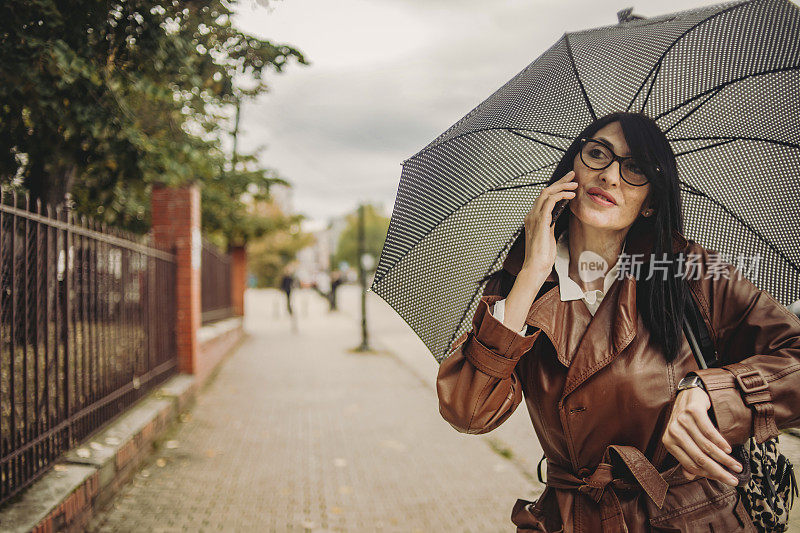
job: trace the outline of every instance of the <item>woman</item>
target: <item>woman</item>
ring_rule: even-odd
[[[736,491],[734,474],[743,467],[727,453],[753,435],[760,441],[778,435],[778,429],[800,425],[800,320],[709,250],[684,238],[676,161],[665,135],[649,117],[636,113],[613,113],[592,123],[574,141],[524,220],[524,232],[511,249],[502,270],[490,277],[473,319],[473,329],[461,337],[438,371],[437,388],[441,415],[461,433],[487,433],[505,421],[524,398],[547,461],[547,487],[535,503],[518,499],[510,517],[520,531],[608,532],[681,531],[756,531]],[[683,304],[689,296],[698,301],[723,367],[699,370],[682,330]],[[558,200],[569,200],[568,207],[551,227],[552,210]],[[698,258],[692,270],[680,259]]]

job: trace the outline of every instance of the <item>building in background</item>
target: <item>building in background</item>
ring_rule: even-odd
[[[323,292],[327,292],[330,288],[330,275],[332,271],[340,269],[343,265],[331,265],[331,261],[338,245],[339,238],[346,225],[346,216],[331,218],[327,224],[320,221],[307,221],[303,226],[303,231],[311,233],[315,238],[314,244],[298,252],[296,276],[301,285],[305,287],[316,286]],[[353,281],[356,275],[354,265],[348,265],[344,273],[346,281]]]

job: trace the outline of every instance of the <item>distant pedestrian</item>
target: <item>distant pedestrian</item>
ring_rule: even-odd
[[[336,293],[339,286],[344,283],[344,274],[340,271],[335,271],[333,275],[331,283],[331,287],[329,296],[330,310],[333,311],[337,310],[337,304]]]
[[[281,289],[285,292],[286,296],[287,310],[290,316],[293,315],[293,312],[291,304],[291,293],[295,282],[294,278],[292,274],[287,272],[283,277],[281,281]]]

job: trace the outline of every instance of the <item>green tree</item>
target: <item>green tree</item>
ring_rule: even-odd
[[[20,188],[53,205],[61,202],[71,193],[77,211],[134,231],[144,232],[149,225],[149,190],[155,181],[177,186],[192,180],[201,184],[203,199],[203,222],[205,231],[221,233],[235,241],[265,232],[269,225],[247,216],[241,200],[243,193],[266,197],[271,184],[284,181],[272,170],[261,168],[250,154],[239,154],[234,164],[221,148],[221,138],[229,133],[230,116],[238,103],[267,91],[266,73],[279,72],[291,61],[308,64],[302,53],[291,46],[262,40],[234,29],[231,19],[237,0],[120,0],[105,2],[82,0],[8,0],[0,4],[0,180],[8,186]]]
[[[377,205],[367,204],[364,209],[365,227],[365,252],[371,254],[377,261],[387,235],[389,224],[389,219],[381,214]],[[353,267],[357,267],[358,263],[358,210],[346,216],[346,224],[339,238],[334,258],[334,264],[338,265],[341,261],[345,261]]]

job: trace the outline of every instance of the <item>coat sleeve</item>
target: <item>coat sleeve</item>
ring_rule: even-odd
[[[466,333],[455,343],[455,347],[440,365],[437,377],[437,391],[439,402],[439,410],[443,418],[460,432],[474,434],[486,433],[496,428],[510,416],[522,400],[521,382],[514,369],[518,361],[531,349],[541,330],[537,328],[529,335],[525,336],[508,328],[493,315],[493,304],[503,296],[489,295],[481,298],[473,318],[472,329]]]
[[[706,266],[699,282],[703,286],[699,299],[707,317],[711,318],[710,331],[715,340],[719,362],[717,367],[697,371],[709,394],[714,415],[721,433],[731,445],[740,444],[754,436],[759,443],[779,434],[779,429],[798,426],[800,422],[800,319],[767,292],[757,287],[731,264],[708,256],[717,252],[705,250],[702,254]],[[708,302],[703,295],[710,295]]]
[[[496,318],[501,324],[504,320],[505,299],[501,299],[496,301],[495,300],[492,310],[492,316]],[[525,335],[527,330],[527,324],[525,324],[518,333],[521,335]]]

